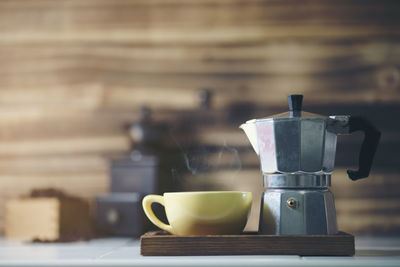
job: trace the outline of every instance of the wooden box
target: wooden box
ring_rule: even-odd
[[[26,240],[57,241],[64,241],[86,239],[91,235],[91,228],[89,206],[85,201],[79,199],[71,198],[43,197],[36,197],[34,198],[25,198],[10,200],[6,202],[6,219],[5,234],[7,238],[14,238]]]

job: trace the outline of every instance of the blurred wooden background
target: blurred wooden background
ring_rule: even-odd
[[[357,165],[357,150],[361,142],[362,135],[340,137],[332,189],[335,194],[340,229],[354,233],[400,233],[400,125],[400,1],[391,0],[320,1],[230,0],[200,0],[194,1],[172,0],[61,0],[0,0],[0,202],[29,192],[31,188],[56,187],[87,199],[109,191],[108,158],[129,153],[130,141],[124,125],[137,119],[139,109],[143,104],[153,109],[154,119],[175,125],[185,119],[196,123],[195,137],[181,128],[173,133],[182,138],[199,144],[220,146],[224,153],[222,161],[213,161],[214,154],[206,155],[211,161],[221,163],[214,172],[183,177],[186,188],[209,188],[212,183],[215,188],[252,190],[258,194],[262,191],[258,162],[245,136],[237,127],[248,118],[269,115],[286,111],[286,95],[293,93],[305,94],[304,107],[307,111],[325,114],[364,114],[384,132],[370,179],[354,182],[345,177],[345,169]],[[206,111],[199,109],[198,91],[207,88],[212,94],[212,106]],[[0,230],[4,220],[4,205],[0,205]],[[251,217],[250,228],[254,227],[258,220],[256,212]]]

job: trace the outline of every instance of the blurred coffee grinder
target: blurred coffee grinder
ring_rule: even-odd
[[[112,160],[110,169],[111,179],[111,194],[97,197],[96,200],[96,225],[99,233],[109,235],[131,236],[136,237],[153,228],[144,217],[141,205],[142,196],[149,194],[161,194],[166,191],[177,191],[178,185],[172,181],[172,177],[170,167],[174,165],[174,158],[175,153],[172,148],[167,146],[168,128],[166,124],[153,122],[151,118],[151,113],[150,109],[146,107],[142,107],[140,111],[140,118],[138,122],[134,123],[129,126],[129,133],[132,140],[132,149],[129,157],[121,158]],[[166,219],[162,207],[158,206],[153,208],[158,217]]]

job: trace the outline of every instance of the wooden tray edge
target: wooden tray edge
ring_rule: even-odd
[[[176,236],[157,231],[142,235],[140,240],[141,248],[140,246],[141,255],[146,256],[190,256],[213,255],[289,255],[312,256],[353,256],[355,253],[354,236],[344,232],[340,232],[335,235],[261,235],[254,234],[230,235],[188,236]]]

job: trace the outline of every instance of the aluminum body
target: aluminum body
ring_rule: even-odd
[[[313,117],[281,117],[254,120],[246,122],[241,127],[246,133],[254,149],[259,156],[262,174],[285,173],[329,174],[333,173],[336,149],[337,134],[343,134],[348,133],[348,116],[324,117]]]
[[[316,114],[301,111],[302,95],[292,95],[288,97],[289,111],[266,118],[250,120],[240,126],[245,132],[253,148],[259,157],[261,169],[264,180],[265,191],[261,200],[260,224],[259,229],[261,234],[334,234],[338,232],[333,194],[328,189],[330,185],[330,176],[334,169],[337,137],[338,134],[348,134],[350,130],[350,116],[333,116],[327,117]]]
[[[261,206],[259,232],[263,234],[275,234],[279,235],[302,234],[336,234],[338,231],[333,194],[328,189],[330,182],[330,175],[281,175],[264,176],[264,185],[268,186],[262,197]]]

